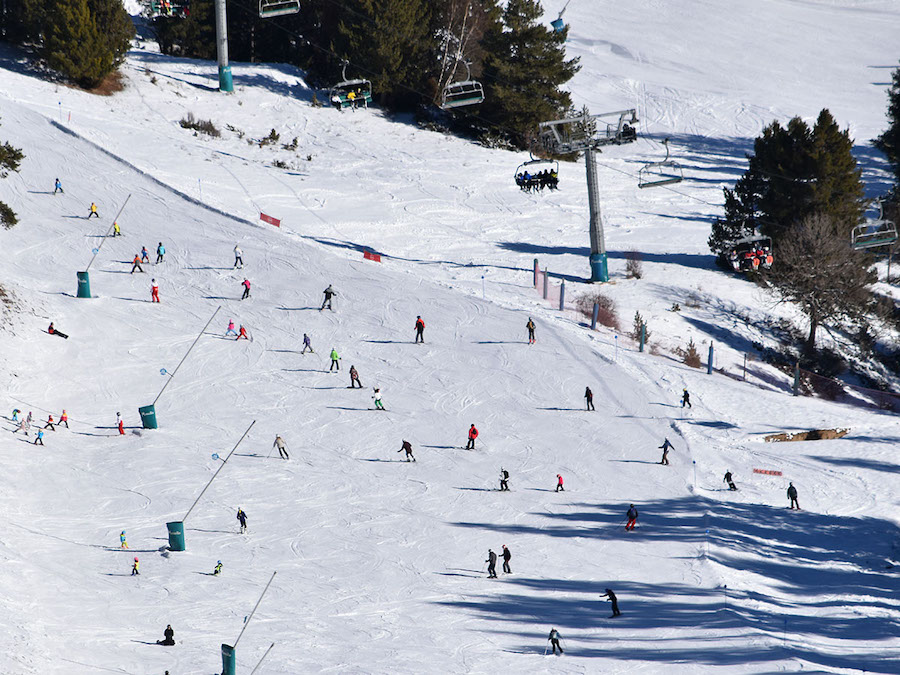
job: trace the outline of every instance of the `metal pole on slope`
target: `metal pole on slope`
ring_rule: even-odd
[[[249,675],[254,675],[259,668],[263,661],[275,645],[274,641],[267,650],[254,668]]]
[[[236,670],[235,649],[243,633],[253,616],[263,597],[274,579],[276,573],[274,572],[250,615],[245,619],[244,626],[233,646],[223,643],[221,644],[222,668],[222,675],[236,675]]]
[[[198,341],[221,308],[221,305],[220,305],[198,335],[182,359],[170,375],[170,379],[166,381],[164,386],[154,400],[152,405],[155,405],[168,385],[173,379],[178,370],[184,362]]]
[[[237,648],[236,647],[243,634],[253,617],[268,589],[278,572],[273,572],[272,576],[258,599],[256,604],[250,614],[247,618],[242,629],[234,643],[233,648]]]
[[[94,254],[83,272],[76,272],[77,280],[77,292],[76,297],[81,298],[91,298],[89,270],[100,251],[105,241],[109,238],[109,234],[130,199],[131,194],[129,194],[113,220],[113,224],[108,229],[98,247],[94,250]]]

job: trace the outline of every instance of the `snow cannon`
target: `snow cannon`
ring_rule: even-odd
[[[76,272],[77,278],[77,291],[76,298],[92,298],[91,291],[89,274],[88,270],[83,272]]]
[[[222,667],[222,671],[221,675],[236,675],[236,664],[235,651],[234,647],[224,643],[221,644]]]
[[[158,425],[154,403],[139,408],[139,413],[141,420],[143,429],[157,429]]]
[[[184,525],[183,521],[174,521],[166,523],[168,534],[169,550],[179,552],[186,551],[184,531]]]

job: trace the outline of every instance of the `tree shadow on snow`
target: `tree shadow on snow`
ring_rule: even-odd
[[[706,535],[714,547],[708,559],[716,565],[767,580],[767,594],[741,589],[705,588],[690,584],[648,584],[637,581],[614,582],[623,614],[614,621],[629,634],[628,645],[619,644],[622,635],[579,636],[578,655],[652,662],[733,665],[764,664],[795,657],[824,667],[858,669],[882,673],[900,673],[900,658],[892,647],[897,634],[895,626],[897,575],[882,570],[900,530],[891,520],[868,516],[836,516],[756,504],[721,502],[711,498],[692,496],[649,501],[640,505],[642,528],[630,533],[619,527],[626,506],[622,503],[572,504],[577,511],[562,513],[532,512],[534,525],[458,522],[454,526],[498,533],[552,537],[586,537],[592,529],[607,541],[640,541],[657,544],[660,551],[673,542],[692,543],[701,551]],[[549,625],[581,631],[608,626],[607,605],[597,602],[609,581],[508,577],[503,588],[520,587],[520,592],[472,594],[460,600],[445,600],[438,603],[494,622]],[[681,638],[670,647],[658,634],[703,629],[746,633],[747,629],[775,639],[769,645],[756,641],[741,647],[731,642],[694,644]],[[841,641],[847,648],[826,651],[817,648],[824,641]],[[784,646],[777,639],[787,635]]]

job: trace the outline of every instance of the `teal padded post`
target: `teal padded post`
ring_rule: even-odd
[[[184,526],[183,521],[175,521],[166,523],[168,532],[169,550],[180,552],[186,550],[185,545]]]
[[[141,419],[143,429],[157,429],[158,425],[155,408],[155,405],[151,404],[139,408],[139,412]]]
[[[77,298],[90,298],[92,297],[91,293],[89,272],[86,271],[82,272],[77,272]]]

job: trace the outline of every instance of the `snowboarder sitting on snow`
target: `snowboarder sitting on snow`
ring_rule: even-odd
[[[273,446],[274,447],[278,448],[279,454],[281,458],[286,460],[290,458],[286,450],[286,445],[284,441],[278,434],[276,436]]]
[[[683,390],[682,405],[682,409],[686,404],[690,409],[692,406],[690,400],[690,395],[687,389],[685,387]]]
[[[556,488],[556,492],[562,491],[566,491],[564,489],[564,484],[563,477],[559,474],[556,475],[558,482]]]
[[[670,449],[674,449],[674,446],[665,437],[663,445],[658,448],[663,450],[662,460],[661,458],[660,464],[669,465],[669,462],[667,456]]]
[[[489,548],[489,557],[485,562],[489,563],[488,564],[488,570],[489,578],[497,578],[496,569],[497,555]]]
[[[500,491],[509,491],[508,483],[509,475],[508,471],[501,467],[500,478]]]
[[[221,573],[222,569],[222,564],[221,560],[219,560],[216,565],[214,569],[213,576],[217,576]]]
[[[638,512],[635,506],[632,503],[627,513],[627,522],[625,527],[626,531],[633,530],[635,529],[636,522],[638,518]]]
[[[236,517],[240,524],[240,532],[245,534],[247,527],[247,516],[239,506]]]
[[[558,648],[561,655],[563,650],[559,643],[560,635],[554,627],[550,632],[548,639],[551,643],[553,650],[553,654],[555,654]]]
[[[355,388],[358,384],[360,389],[362,386],[358,376],[358,372],[356,371],[355,366],[351,365],[349,372],[350,377],[351,381],[351,388]]]
[[[424,343],[424,332],[425,326],[424,322],[421,318],[421,316],[417,316],[417,319],[415,323],[415,327],[416,333],[415,342],[417,343],[421,342]]]
[[[472,423],[468,432],[468,442],[466,448],[468,450],[475,449],[475,441],[479,434],[478,429]]]
[[[47,330],[48,334],[55,335],[64,339],[68,339],[68,335],[61,332],[54,328],[54,324],[55,323],[51,322]]]
[[[787,491],[787,495],[789,498],[791,503],[790,508],[800,510],[798,499],[798,494],[796,489],[791,482]]]
[[[160,645],[171,646],[175,645],[174,636],[174,632],[171,625],[167,625],[166,629],[164,631],[164,639],[156,642]]]
[[[511,553],[506,545],[502,545],[502,556],[504,561],[503,564],[503,569],[504,573],[509,574],[511,573],[511,569],[509,563],[511,559]]]
[[[613,613],[610,618],[616,617],[620,615],[620,612],[618,608],[617,598],[615,594],[612,590],[607,588],[604,594],[600,596],[602,598],[607,597],[611,603]]]
[[[586,386],[584,397],[586,401],[586,410],[590,411],[595,410],[593,402],[593,394],[590,388]]]
[[[729,487],[729,489],[733,491],[737,489],[730,471],[726,471],[723,481],[727,483]]]
[[[142,273],[144,272],[140,264],[140,257],[136,254],[132,262],[133,266],[130,273],[133,274],[136,270]]]
[[[330,284],[324,291],[324,298],[320,311],[324,310],[327,305],[327,308],[333,311],[332,302],[332,297],[336,295],[336,293]]]
[[[407,441],[403,439],[401,448],[398,452],[406,451],[406,461],[409,462],[410,460],[414,462],[416,461],[413,455],[413,450],[411,444]]]
[[[382,400],[382,396],[381,392],[379,388],[374,388],[374,393],[372,397],[374,399],[375,409],[378,410],[382,410],[382,411],[386,410],[383,404]]]

